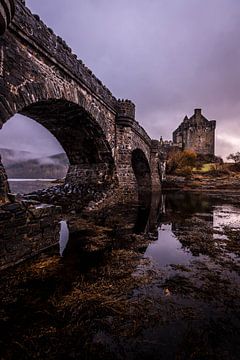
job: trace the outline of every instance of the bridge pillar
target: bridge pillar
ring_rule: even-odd
[[[11,21],[14,15],[15,9],[15,7],[14,0],[0,0],[0,35],[3,35]]]
[[[129,100],[118,100],[118,112],[116,122],[117,126],[116,130],[117,140],[117,169],[119,181],[119,185],[124,194],[125,198],[132,197],[136,198],[137,194],[136,190],[137,186],[136,179],[133,171],[131,159],[132,153],[132,143],[131,139],[132,135],[131,127],[135,119],[135,105]]]
[[[129,100],[118,100],[118,113],[116,121],[117,125],[116,131],[117,141],[117,169],[120,189],[124,197],[124,201],[136,201],[139,203],[146,203],[146,196],[151,190],[151,170],[147,158],[141,148],[142,139],[135,134],[134,127],[137,124],[135,120],[135,105]]]
[[[113,170],[109,164],[105,163],[100,163],[98,164],[88,164],[70,165],[65,181],[65,183],[73,187],[80,188],[85,186],[89,187],[93,187],[96,189],[102,189],[107,188],[113,183],[114,179],[114,175]]]
[[[160,156],[159,141],[157,140],[152,140],[151,143],[151,173],[152,187],[152,191],[157,193],[161,191],[161,161]]]
[[[8,199],[9,187],[6,173],[1,161],[1,155],[0,158],[0,204],[2,204],[8,201]]]

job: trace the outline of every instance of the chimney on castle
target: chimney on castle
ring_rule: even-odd
[[[194,114],[196,116],[194,117],[201,116],[201,110],[202,109],[198,108],[194,110]]]

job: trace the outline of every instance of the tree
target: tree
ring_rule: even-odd
[[[167,173],[172,174],[187,176],[191,175],[192,171],[196,164],[196,159],[197,157],[196,153],[192,150],[186,150],[182,151],[178,150],[171,153],[169,155],[167,162]]]
[[[227,158],[228,160],[232,160],[236,163],[234,164],[239,164],[240,162],[240,152],[236,152],[234,155],[233,153],[228,156]]]

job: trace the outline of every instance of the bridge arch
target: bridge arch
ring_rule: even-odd
[[[91,186],[95,189],[106,189],[112,184],[115,177],[115,165],[113,157],[112,150],[104,131],[94,117],[82,107],[75,103],[62,99],[56,99],[50,98],[50,99],[33,102],[26,106],[19,109],[18,113],[26,116],[36,121],[50,131],[59,142],[65,151],[70,163],[68,172],[65,181],[65,183],[76,189],[85,186]]]
[[[138,198],[138,213],[136,222],[135,227],[135,232],[144,232],[148,219],[150,213],[151,203],[152,182],[151,175],[151,171],[149,162],[143,150],[137,148],[132,151],[131,159],[131,163],[136,182]]]
[[[67,101],[64,99],[48,99],[50,100],[41,101],[34,103],[26,107],[19,111],[20,114],[27,116],[35,120],[49,130],[57,139],[65,150],[71,165],[86,164],[84,163],[93,164],[103,162],[109,162],[113,161],[111,149],[103,130],[93,117],[85,109],[74,103]]]
[[[149,162],[146,156],[142,150],[138,148],[132,151],[131,160],[132,168],[135,176],[138,194],[138,201],[140,205],[148,206],[149,204],[149,200],[151,203],[151,196],[150,196],[152,188],[151,173]]]
[[[18,78],[12,78],[13,84],[5,84],[4,92],[2,94],[2,90],[0,87],[0,126],[6,122],[11,117],[17,113],[21,113],[37,104],[54,104],[54,102],[60,104],[64,102],[70,106],[74,106],[74,105],[88,113],[89,117],[95,120],[101,128],[109,142],[111,141],[111,145],[113,148],[113,144],[109,136],[109,126],[114,127],[115,117],[115,113],[111,113],[109,109],[96,98],[92,95],[87,93],[84,89],[74,84],[68,79],[63,83],[62,79],[59,79],[50,75],[48,66],[43,69],[35,69],[38,73],[33,79],[31,74],[29,74],[32,78],[18,81]],[[4,72],[11,72],[11,68],[7,69],[5,65]],[[26,59],[22,59],[22,61],[26,61]]]

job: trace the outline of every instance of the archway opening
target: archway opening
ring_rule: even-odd
[[[78,194],[82,197],[87,193],[89,202],[91,196],[97,192],[107,188],[111,185],[115,178],[115,167],[111,149],[101,126],[81,107],[73,103],[63,100],[48,100],[35,103],[21,110],[20,114],[34,120],[50,132],[58,142],[58,148],[64,150],[69,161],[69,166],[64,185],[67,194],[73,193]]]
[[[24,194],[52,186],[57,183],[63,182],[67,174],[69,166],[69,161],[65,151],[57,139],[43,126],[34,120],[28,117],[17,114],[6,122],[0,132],[0,152],[3,165],[7,174],[11,192]]]
[[[137,185],[138,195],[138,201],[139,209],[135,229],[136,232],[142,232],[145,230],[148,220],[150,212],[151,204],[151,194],[152,190],[151,179],[151,173],[149,164],[147,159],[143,151],[139,149],[135,149],[132,153],[132,166],[135,176]]]

